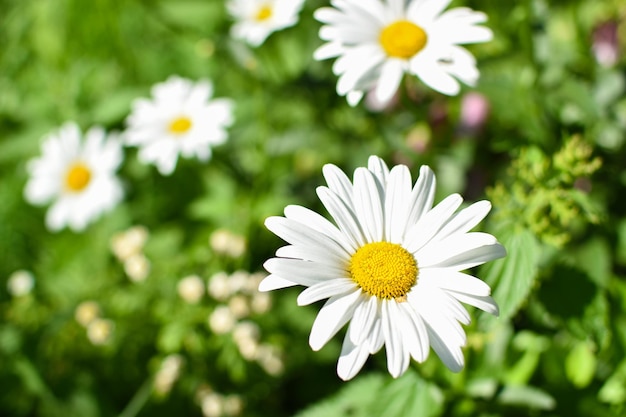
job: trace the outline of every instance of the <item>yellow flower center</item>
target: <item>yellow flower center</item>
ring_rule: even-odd
[[[65,184],[67,189],[73,192],[77,192],[81,191],[89,184],[91,177],[91,172],[89,168],[84,164],[80,162],[75,162],[70,168],[67,172],[65,179]]]
[[[355,252],[350,261],[349,272],[352,279],[368,294],[385,299],[395,299],[405,302],[407,294],[417,281],[418,271],[417,263],[413,255],[400,245],[387,242],[376,242],[364,245]]]
[[[268,19],[272,16],[273,12],[271,6],[270,6],[266,4],[261,7],[258,11],[255,18],[258,21],[264,21]]]
[[[186,132],[191,128],[192,124],[191,120],[188,117],[182,116],[177,118],[170,122],[169,127],[169,132],[176,134],[182,134]]]
[[[409,21],[403,20],[399,20],[385,27],[380,34],[379,41],[388,56],[407,59],[413,56],[423,49],[427,42],[427,34],[422,28]]]

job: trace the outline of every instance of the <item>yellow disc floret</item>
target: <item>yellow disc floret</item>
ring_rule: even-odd
[[[379,41],[387,55],[391,57],[407,59],[413,56],[423,49],[427,42],[427,34],[421,27],[409,21],[401,20],[393,23],[385,27],[380,34]]]
[[[181,134],[187,132],[191,128],[192,124],[191,120],[188,117],[182,116],[171,121],[169,125],[169,132],[176,134]]]
[[[273,14],[272,9],[269,5],[263,5],[258,11],[255,17],[256,21],[264,21],[270,18]]]
[[[80,162],[75,162],[69,169],[66,174],[65,179],[65,183],[66,189],[73,192],[77,192],[81,191],[86,188],[89,183],[91,179],[91,171],[84,163]]]
[[[349,272],[351,277],[363,291],[373,296],[384,299],[395,299],[406,300],[406,295],[417,281],[418,271],[417,263],[413,255],[400,245],[387,242],[376,242],[364,245],[355,252],[350,261]]]

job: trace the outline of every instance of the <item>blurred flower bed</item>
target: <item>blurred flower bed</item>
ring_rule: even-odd
[[[626,6],[623,1],[431,1],[355,0],[130,0],[58,1],[8,0],[0,3],[0,368],[0,416],[273,416],[321,417],[330,416],[623,416],[626,412],[626,210],[622,193],[626,186]],[[350,177],[375,154],[390,167],[405,165],[414,184],[424,164],[436,174],[437,187],[430,187],[435,204],[458,192],[464,199],[463,210],[489,199],[492,209],[476,229],[498,239],[488,257],[469,266],[471,273],[489,284],[492,299],[458,299],[496,315],[471,308],[455,317],[463,324],[461,363],[444,356],[447,349],[431,344],[435,352],[410,353],[416,361],[389,365],[392,324],[385,351],[373,355],[344,381],[338,365],[345,328],[313,352],[308,341],[322,303],[298,307],[300,287],[268,292],[258,290],[277,263],[266,263],[285,242],[267,229],[278,230],[266,218],[287,215],[286,206],[300,205],[329,218],[315,190],[329,179],[327,164],[334,164]],[[350,13],[384,4],[384,17],[402,23],[377,29],[385,56],[368,48],[367,19]],[[394,42],[402,36],[414,36],[415,43]],[[368,175],[376,181],[383,175],[371,167]],[[345,44],[351,35],[364,50]],[[451,16],[442,10],[469,7]],[[405,20],[399,9],[415,7]]]

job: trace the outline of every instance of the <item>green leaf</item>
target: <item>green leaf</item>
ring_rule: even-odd
[[[592,380],[596,369],[597,361],[589,343],[585,341],[581,341],[570,351],[565,360],[565,371],[568,378],[577,388],[585,388]]]
[[[540,247],[533,234],[526,230],[500,236],[501,242],[508,252],[506,257],[486,265],[481,274],[494,289],[493,296],[500,308],[500,320],[509,320],[516,314],[527,298],[536,281],[540,254]]]
[[[623,404],[626,400],[626,360],[623,360],[617,368],[617,369],[607,380],[598,393],[599,400],[606,403],[615,404]]]
[[[506,405],[519,406],[541,410],[550,410],[554,408],[556,404],[554,398],[544,391],[538,388],[529,386],[523,386],[511,385],[509,386],[505,386],[496,398],[499,403]]]
[[[368,413],[373,398],[378,396],[373,394],[379,393],[383,386],[385,378],[380,374],[373,374],[362,376],[350,382],[338,393],[329,399],[319,402],[300,413],[294,417],[325,417],[349,415],[355,417],[365,417],[372,414]]]
[[[371,416],[398,417],[413,416],[428,417],[433,417],[441,415],[443,408],[444,397],[442,391],[434,384],[427,382],[419,377],[415,372],[407,372],[404,376],[393,381],[381,391],[377,401],[373,404]]]

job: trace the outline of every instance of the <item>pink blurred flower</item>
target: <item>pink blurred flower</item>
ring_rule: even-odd
[[[611,67],[615,65],[619,58],[618,24],[616,21],[607,21],[597,25],[593,31],[592,50],[598,63],[604,67]]]

